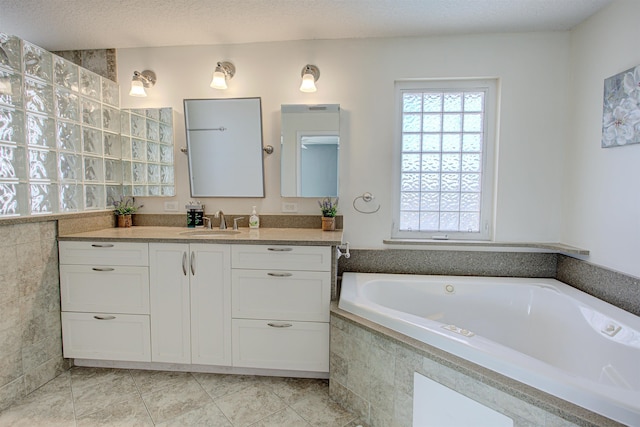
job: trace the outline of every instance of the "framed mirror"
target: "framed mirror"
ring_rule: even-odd
[[[281,105],[281,197],[338,197],[338,175],[340,140],[339,130],[340,126],[340,106],[336,104],[323,104],[319,105]]]
[[[264,184],[261,98],[239,98],[237,99],[196,99],[184,100],[191,197],[264,197]]]

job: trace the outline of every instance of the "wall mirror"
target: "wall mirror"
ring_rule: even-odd
[[[340,125],[340,106],[336,104],[324,104],[320,105],[281,105],[281,197],[338,197],[338,174],[340,139],[339,131]]]
[[[184,100],[184,105],[187,139],[187,147],[191,193],[191,197],[264,197],[264,185],[261,98],[239,98],[237,99],[196,99]]]

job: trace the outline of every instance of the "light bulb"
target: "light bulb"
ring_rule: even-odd
[[[140,80],[136,79],[133,79],[131,83],[131,89],[129,93],[130,96],[139,97],[146,97],[147,95],[143,84]]]
[[[300,87],[300,91],[309,93],[312,92],[316,92],[317,90],[316,86],[315,85],[315,80],[314,76],[310,73],[305,73],[302,78],[302,82]]]
[[[210,86],[215,89],[227,89],[226,74],[222,71],[218,71],[218,67],[214,73],[213,72],[213,77]]]

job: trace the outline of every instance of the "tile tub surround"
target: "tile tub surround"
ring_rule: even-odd
[[[0,223],[0,258],[2,265],[0,272],[0,312],[2,316],[0,320],[0,411],[69,368],[69,362],[62,357],[58,263],[56,234],[57,230],[55,221],[34,222],[30,221],[14,224]]]
[[[581,426],[622,426],[620,424],[580,407],[513,380],[460,358],[339,309],[334,301],[332,305],[331,320],[330,368],[330,396],[337,402],[353,412],[372,427],[408,427],[412,425],[413,397],[413,377],[415,371],[513,419],[515,427],[534,426],[553,426],[558,427]]]
[[[321,426],[354,427],[360,423],[356,416],[347,411],[329,398],[327,380],[319,380],[216,374],[76,367],[64,373],[0,414],[0,425],[23,425],[38,426],[65,425],[82,427],[103,425],[120,426],[190,426],[199,425],[227,427],[240,426],[266,427],[271,426]]]

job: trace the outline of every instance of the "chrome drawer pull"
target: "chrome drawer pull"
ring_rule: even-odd
[[[95,315],[94,318],[98,320],[113,320],[117,318],[114,316],[106,315],[108,316],[101,316]]]
[[[93,244],[90,246],[97,248],[110,248],[115,246],[112,244]]]
[[[288,247],[282,248],[276,248],[271,247],[267,248],[268,251],[283,252],[288,252],[293,251],[293,248]]]
[[[269,272],[268,275],[274,277],[291,277],[292,275],[292,273],[286,272]]]
[[[93,271],[102,272],[107,272],[116,270],[114,268],[106,267],[99,268],[97,267],[93,267],[92,269]]]
[[[285,328],[292,327],[293,325],[289,323],[268,323],[268,326],[276,328]]]
[[[183,252],[182,263],[182,268],[184,277],[185,276],[187,275],[187,253],[185,252]]]

